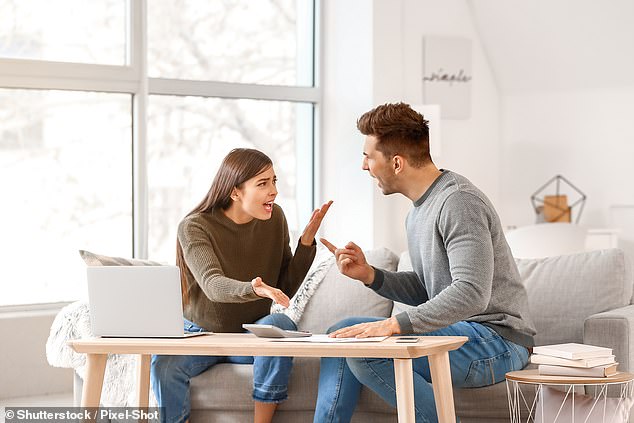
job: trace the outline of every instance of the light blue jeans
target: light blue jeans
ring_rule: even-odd
[[[354,412],[362,385],[366,385],[392,406],[396,408],[396,395],[393,360],[373,358],[321,358],[321,364],[318,397],[314,419],[315,423],[349,422]],[[424,334],[428,336],[466,336],[470,339],[459,349],[449,352],[453,387],[464,388],[472,388],[490,385],[503,381],[506,372],[522,369],[528,362],[528,349],[504,339],[491,329],[481,324],[462,321],[436,331]],[[416,423],[437,423],[437,416],[428,361],[426,357],[413,360]],[[383,320],[382,318],[364,318],[352,317],[344,320],[331,327],[328,332],[359,323]]]
[[[152,357],[151,370],[151,385],[161,411],[161,422],[178,423],[186,421],[189,417],[190,411],[190,396],[189,387],[191,378],[205,371],[216,364],[221,363],[253,364],[254,380],[253,397],[254,401],[278,403],[287,399],[287,388],[292,366],[292,357],[261,357],[239,356],[193,356],[171,355],[156,355]],[[288,330],[297,330],[296,326],[292,320],[285,315],[276,313],[264,317],[255,323],[262,324],[269,324]],[[192,332],[199,332],[205,330],[185,319],[185,331]]]

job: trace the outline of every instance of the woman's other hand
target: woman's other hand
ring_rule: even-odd
[[[308,246],[312,245],[316,234],[320,226],[323,219],[330,207],[333,201],[331,200],[321,206],[321,208],[314,210],[310,220],[304,230],[301,237],[300,241],[303,245]]]
[[[263,298],[269,298],[276,303],[281,305],[284,307],[288,307],[290,303],[288,296],[278,289],[270,286],[264,283],[260,277],[257,277],[250,282],[256,295]]]

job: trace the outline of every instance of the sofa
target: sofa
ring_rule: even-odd
[[[632,268],[619,248],[538,259],[516,259],[517,264],[528,294],[529,306],[538,333],[535,339],[537,345],[569,342],[588,343],[612,348],[622,371],[634,370],[634,317]],[[370,316],[387,317],[398,313],[408,307],[381,297],[358,282],[341,275],[330,259],[330,266],[321,265],[323,273],[318,285],[303,291],[305,303],[300,316],[296,316],[299,329],[323,334],[331,325],[347,316]],[[252,422],[252,367],[248,365],[220,364],[194,378],[191,383],[192,422]],[[289,388],[289,399],[280,405],[275,417],[275,422],[312,422],[318,385],[319,359],[296,358]],[[506,383],[502,382],[492,386],[470,389],[454,389],[454,396],[457,415],[462,423],[482,423],[509,421],[509,414]],[[352,422],[396,422],[396,412],[370,390],[364,388]],[[399,257],[387,249],[376,249],[366,252],[368,261],[375,266],[391,270],[410,270],[411,266],[407,252]],[[81,379],[76,377],[76,392],[81,392]]]

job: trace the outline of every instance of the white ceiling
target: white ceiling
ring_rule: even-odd
[[[467,0],[485,51],[502,94],[516,94],[527,91],[611,88],[622,86],[634,86],[634,0]]]

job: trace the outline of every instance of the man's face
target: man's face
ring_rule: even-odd
[[[368,171],[370,175],[377,180],[378,186],[384,195],[388,195],[398,192],[395,187],[396,183],[396,176],[393,168],[392,161],[387,159],[382,152],[375,149],[378,141],[376,137],[369,135],[365,139],[363,153],[364,159],[363,157],[362,169]]]

